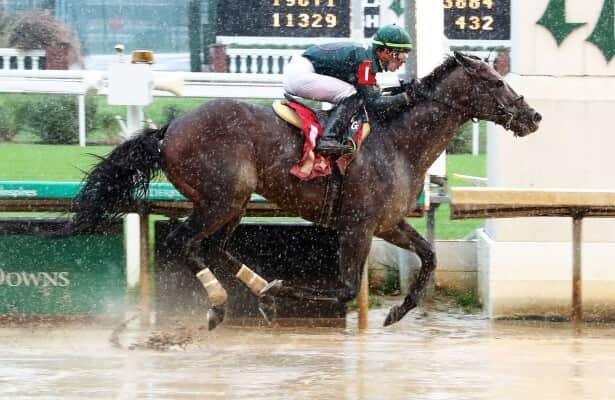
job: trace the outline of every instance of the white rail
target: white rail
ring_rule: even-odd
[[[226,48],[229,65],[229,73],[236,73],[267,74],[283,74],[286,66],[290,61],[292,57],[302,54],[304,50],[296,49],[240,49]]]
[[[94,93],[101,95],[107,95],[108,89],[108,71],[76,70],[0,70],[0,93],[41,94],[77,95],[79,99],[79,110],[78,114],[79,126],[79,144],[84,147],[86,143],[85,120],[85,94]],[[281,74],[214,73],[166,72],[153,71],[155,82],[183,81],[183,97],[204,98],[268,99],[282,98],[284,93]],[[383,74],[379,81],[383,85],[396,85],[397,77],[393,74]],[[153,96],[173,96],[168,91],[154,90]]]
[[[183,97],[260,98],[281,98],[283,94],[282,81],[281,75],[253,74],[248,74],[169,72],[162,72],[154,71],[154,80],[183,79]],[[84,71],[70,70],[66,71],[36,70],[0,70],[0,92],[9,93],[42,93],[53,94],[82,95],[92,90],[96,90],[101,95],[107,95],[107,71]],[[159,91],[154,91],[154,96],[171,96],[169,92]]]
[[[165,81],[173,79],[183,79],[183,97],[210,98],[283,98],[282,75],[277,74],[227,73],[209,73],[171,72],[153,71],[155,81]],[[0,70],[0,93],[26,93],[82,95],[94,90],[101,95],[107,95],[107,71],[76,70]],[[397,76],[391,73],[379,74],[378,80],[381,86],[391,86],[397,84]],[[169,92],[154,90],[154,96],[173,96]]]
[[[11,61],[15,59],[15,65],[17,70],[26,70],[26,63],[28,62],[32,70],[38,70],[40,61],[46,54],[44,50],[23,50],[11,48],[0,48],[0,70],[11,70]]]

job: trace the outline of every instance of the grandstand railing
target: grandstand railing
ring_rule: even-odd
[[[45,57],[46,53],[43,49],[25,50],[10,48],[0,48],[0,70],[34,70],[45,69]]]

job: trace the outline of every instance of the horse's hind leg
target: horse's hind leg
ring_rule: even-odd
[[[228,280],[238,277],[232,273],[237,267],[241,263],[233,258],[226,250],[228,242],[236,228],[240,224],[242,212],[241,215],[230,221],[212,237],[206,240],[204,244],[204,259],[209,260],[210,264],[222,267],[216,269],[216,273],[220,273]],[[226,291],[224,297],[224,303],[216,303],[212,301],[214,305],[208,312],[208,320],[209,330],[213,329],[223,321],[225,312]],[[267,321],[275,314],[275,303],[266,299],[262,295],[259,299],[259,309]],[[266,284],[266,281],[253,272],[253,276]],[[214,277],[212,282],[212,289],[216,290],[215,283],[218,280]],[[208,268],[207,276],[214,274]],[[209,288],[202,279],[202,281],[207,290]],[[246,267],[242,264],[239,271]],[[208,294],[211,298],[212,294],[208,290]],[[200,280],[202,278],[197,274]],[[204,270],[200,272],[206,273]]]
[[[275,302],[272,296],[261,293],[262,289],[267,285],[267,281],[240,261],[233,257],[226,249],[226,244],[239,221],[239,218],[236,223],[227,225],[230,229],[228,234],[221,242],[215,241],[208,242],[206,246],[205,258],[218,266],[222,267],[221,271],[228,277],[231,276],[238,279],[250,289],[254,295],[258,297],[259,305],[259,310],[267,322],[275,318],[276,310]]]
[[[329,301],[336,301],[343,303],[356,298],[364,267],[371,245],[371,232],[367,227],[359,226],[353,226],[352,229],[346,228],[339,232],[339,257],[338,261],[339,283],[338,288],[329,289],[307,288],[289,285],[285,282],[278,280],[271,282],[261,293],[270,294],[277,297],[286,297],[304,300]]]
[[[178,242],[182,243],[188,239],[182,249],[182,253],[181,258],[186,260],[187,264],[205,288],[212,306],[208,311],[208,324],[210,330],[216,327],[224,318],[227,295],[226,291],[210,269],[204,262],[201,254],[202,248],[202,243],[205,238],[203,231],[203,226],[198,213],[194,212],[190,217],[171,232],[166,239],[169,242]]]
[[[212,208],[200,208],[199,212],[194,214],[195,218],[193,223],[201,227],[201,231],[189,240],[186,246],[191,264],[197,267],[196,274],[203,283],[214,306],[208,311],[209,330],[215,328],[224,318],[226,303],[226,293],[222,294],[223,289],[207,265],[219,267],[215,269],[228,277],[236,277],[246,285],[253,293],[259,297],[259,308],[265,319],[269,320],[275,313],[275,304],[269,296],[262,296],[260,292],[267,282],[261,277],[226,251],[226,244],[240,221],[249,197],[244,200],[243,206],[228,213],[222,218],[214,218],[221,215]],[[215,220],[223,222],[213,225],[207,222]]]
[[[220,324],[224,319],[226,306],[226,302],[228,297],[227,292],[209,268],[205,268],[196,274],[196,275],[206,290],[209,298],[212,305],[207,314],[208,328],[210,331]]]
[[[339,235],[339,256],[338,264],[340,279],[338,288],[328,289],[317,289],[296,287],[287,285],[281,281],[275,281],[272,285],[226,251],[225,246],[226,241],[238,223],[239,219],[234,222],[230,222],[224,227],[229,230],[229,235],[223,240],[207,240],[206,243],[204,256],[209,264],[220,266],[232,273],[250,289],[259,299],[259,308],[265,319],[269,320],[275,313],[275,303],[272,296],[287,297],[305,300],[328,301],[336,301],[344,303],[356,297],[364,266],[371,244],[371,230],[355,226],[351,229],[346,227]],[[215,236],[218,237],[218,231]]]

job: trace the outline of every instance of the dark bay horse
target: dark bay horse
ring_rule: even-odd
[[[327,299],[344,302],[356,297],[363,268],[374,236],[416,253],[422,261],[420,272],[401,305],[392,307],[384,323],[388,325],[397,321],[417,305],[426,284],[436,265],[436,257],[430,245],[405,219],[422,191],[424,176],[428,168],[445,148],[459,127],[471,118],[494,121],[522,137],[537,130],[542,117],[516,93],[490,65],[476,58],[456,53],[420,81],[418,88],[425,100],[385,120],[372,119],[372,130],[343,179],[340,210],[329,223],[339,236],[338,264],[341,280],[334,289],[300,288],[281,281],[265,282],[225,250],[225,244],[240,221],[252,193],[258,193],[279,206],[307,220],[318,222],[326,189],[325,178],[301,181],[288,172],[300,157],[304,140],[297,129],[277,117],[269,107],[230,100],[213,100],[173,121],[159,130],[147,129],[116,148],[91,171],[81,192],[75,199],[71,208],[75,215],[68,232],[86,232],[115,218],[131,203],[134,193],[143,195],[150,180],[158,171],[163,171],[176,188],[194,204],[193,213],[178,229],[191,237],[185,247],[194,273],[203,272],[211,265],[238,277],[263,299],[277,296],[304,299]],[[226,294],[218,292],[215,297],[212,327],[222,320]],[[209,273],[207,282],[197,274],[206,286],[216,282]]]

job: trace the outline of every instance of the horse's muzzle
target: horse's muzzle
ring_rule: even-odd
[[[520,136],[521,137],[526,136],[538,130],[540,123],[543,118],[541,114],[533,109],[531,109],[526,112],[522,114],[518,114],[519,117],[517,121],[518,123],[514,131],[516,136]]]
[[[534,110],[533,109],[530,113],[531,117],[531,121],[537,125],[542,121],[542,115]]]
[[[528,126],[528,130],[527,134],[535,132],[538,129],[543,117],[540,113],[532,109],[529,112],[528,118],[529,122]]]

